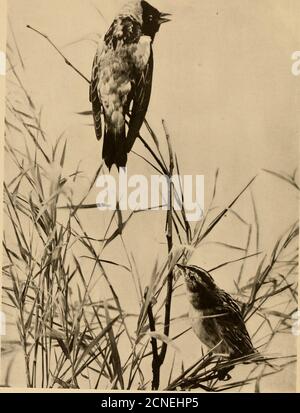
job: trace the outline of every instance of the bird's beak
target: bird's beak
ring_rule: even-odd
[[[164,24],[162,23],[170,22],[171,20],[171,19],[167,17],[172,15],[168,13],[160,13],[159,22],[159,24]]]
[[[181,272],[180,276],[181,275],[183,276],[185,281],[189,281],[190,280],[190,276],[189,275],[190,273],[191,272],[187,271],[187,267],[184,265],[180,264],[176,264],[176,266]]]

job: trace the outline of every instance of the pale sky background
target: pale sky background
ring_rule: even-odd
[[[155,70],[152,96],[147,118],[158,135],[162,136],[161,117],[166,120],[181,166],[181,173],[205,175],[207,204],[211,193],[216,168],[221,168],[216,205],[226,207],[253,176],[258,175],[253,190],[261,226],[261,248],[268,253],[278,238],[297,217],[297,193],[285,184],[262,172],[262,168],[291,173],[298,166],[299,158],[298,138],[299,128],[300,78],[291,75],[292,53],[300,48],[300,30],[299,26],[300,4],[298,0],[189,0],[185,1],[153,0],[152,4],[162,11],[174,14],[172,22],[162,26],[154,45]],[[88,78],[96,46],[93,40],[107,29],[123,1],[119,0],[9,0],[9,17],[25,63],[26,75],[24,80],[35,102],[43,107],[42,119],[49,141],[54,142],[63,130],[68,138],[68,152],[66,172],[73,172],[80,160],[86,176],[92,176],[100,162],[102,146],[95,139],[93,128],[85,126],[90,121],[74,114],[91,108],[88,99],[88,84],[70,69],[44,39],[26,28],[27,23],[47,34],[64,53]],[[135,254],[138,266],[145,275],[145,283],[149,278],[156,259],[161,252],[165,241],[162,229],[163,217],[157,212],[153,219],[145,221],[144,217],[137,217],[129,229],[128,245]],[[238,258],[235,252],[228,256],[228,252],[218,247],[213,249],[204,247],[193,258],[193,262],[206,268],[214,267],[228,259]],[[246,234],[229,216],[214,234],[213,241],[224,241],[238,245],[246,242]],[[293,388],[296,376],[292,367],[275,384],[267,380],[265,390],[287,391]],[[86,225],[91,233],[100,233],[108,223],[97,210],[89,213]],[[239,201],[237,209],[242,216],[253,222],[253,213],[249,192]],[[235,266],[216,274],[217,282],[228,290],[233,284]],[[131,154],[128,165],[129,173],[153,173],[144,163]],[[194,340],[193,350],[189,350],[191,359],[197,358],[197,340],[190,335],[182,347]],[[292,339],[288,337],[279,344],[288,352],[293,352]],[[87,187],[87,181],[82,181],[82,188],[76,188],[77,200]],[[125,279],[117,287],[122,294],[128,283]],[[119,251],[115,250],[110,254],[120,260]],[[129,303],[132,298],[129,291],[124,302]],[[138,143],[135,148],[139,153],[145,153]],[[95,191],[89,201],[95,202]],[[103,19],[95,7],[102,11]]]

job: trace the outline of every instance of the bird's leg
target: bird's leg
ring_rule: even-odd
[[[232,378],[230,374],[228,374],[229,371],[233,369],[233,367],[225,369],[223,369],[218,372],[218,380],[223,381],[228,381]]]
[[[231,377],[228,373],[235,367],[230,366],[232,367],[226,367],[222,368],[217,372],[217,376],[218,380],[224,381],[228,381],[232,378]],[[230,355],[225,353],[221,353],[219,354],[215,354],[218,360],[217,361],[217,365],[215,366],[218,366],[218,364],[230,359]]]

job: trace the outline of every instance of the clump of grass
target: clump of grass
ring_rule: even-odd
[[[86,202],[99,174],[103,172],[103,165],[96,168],[86,193],[79,202],[74,202],[74,194],[82,174],[79,167],[67,175],[65,165],[67,157],[72,156],[62,135],[51,148],[41,124],[40,113],[22,81],[23,64],[19,66],[10,61],[11,76],[23,98],[21,105],[7,98],[6,162],[14,176],[5,179],[4,187],[6,219],[3,246],[5,261],[3,269],[4,285],[4,302],[16,323],[19,346],[23,352],[27,387],[117,389],[146,389],[187,390],[199,388],[205,391],[223,391],[238,388],[253,382],[258,392],[263,377],[277,373],[295,361],[292,356],[283,362],[282,357],[266,353],[272,340],[280,334],[285,334],[291,327],[290,317],[297,309],[297,287],[295,278],[298,262],[297,240],[299,230],[297,222],[278,240],[270,257],[263,256],[253,276],[245,276],[246,262],[252,257],[262,255],[259,249],[259,227],[254,199],[253,203],[256,231],[256,251],[250,251],[253,224],[248,223],[236,211],[239,200],[251,187],[256,177],[249,181],[225,208],[218,210],[215,205],[219,172],[217,170],[210,206],[200,223],[192,224],[187,220],[182,190],[179,192],[172,184],[170,194],[170,207],[165,216],[165,226],[162,230],[166,240],[164,255],[160,261],[154,260],[152,275],[146,285],[137,267],[134,252],[128,251],[123,238],[129,223],[139,213],[151,215],[151,211],[134,211],[126,220],[119,208],[112,212],[105,232],[94,237],[86,230],[81,213],[88,214],[98,206]],[[220,360],[210,351],[189,367],[176,368],[174,358],[169,369],[170,351],[189,330],[189,325],[174,335],[171,328],[173,322],[172,305],[182,284],[174,269],[176,263],[189,261],[196,250],[213,235],[215,229],[227,214],[235,215],[238,225],[248,226],[248,238],[246,247],[239,247],[244,255],[237,260],[229,260],[210,271],[241,261],[241,266],[237,276],[235,296],[240,302],[246,322],[255,317],[258,327],[253,337],[259,345],[260,354],[236,360]],[[139,156],[157,172],[170,178],[174,173],[181,175],[180,164],[165,121],[163,121],[164,136],[158,136],[146,120],[147,137],[139,137],[145,148],[145,154]],[[122,306],[122,297],[118,295],[112,277],[113,268],[130,275],[137,296],[136,313],[128,314]],[[252,368],[246,377],[224,383],[218,381],[218,371],[225,367],[233,367],[247,362]],[[106,254],[119,241],[129,262],[123,263],[112,261]],[[49,38],[42,34],[67,62],[84,80],[89,81],[64,56]],[[177,212],[172,204],[173,194],[183,201],[183,209]],[[278,297],[285,298],[284,310],[278,310]],[[14,145],[16,136],[23,139],[21,145]],[[297,189],[295,175],[289,181]],[[8,349],[13,343],[8,339],[5,344]],[[9,370],[4,383],[9,386]],[[90,112],[83,109],[82,114],[89,116]],[[222,243],[230,251],[233,246]],[[275,328],[270,318],[277,320]]]

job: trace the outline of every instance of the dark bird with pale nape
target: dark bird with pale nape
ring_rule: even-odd
[[[134,144],[145,118],[149,103],[151,94],[153,70],[153,54],[152,45],[156,34],[159,30],[161,24],[170,21],[167,13],[162,13],[145,1],[135,0],[125,5],[112,24],[99,45],[94,59],[90,89],[90,99],[92,107],[96,136],[98,140],[104,137],[102,156],[109,170],[115,164],[118,169],[126,166],[128,155]]]

